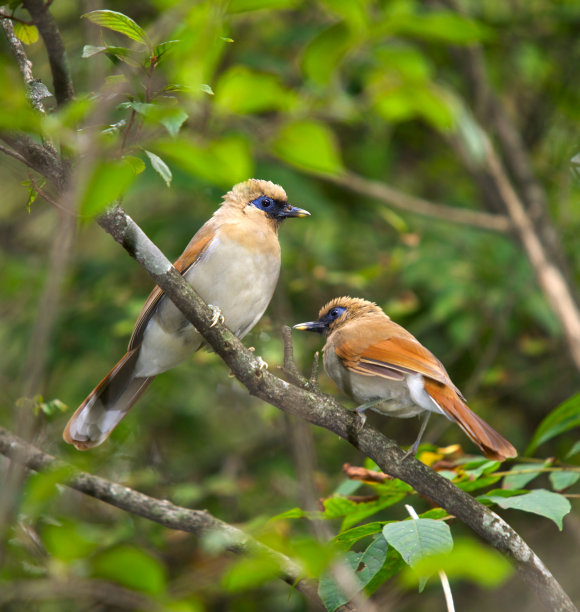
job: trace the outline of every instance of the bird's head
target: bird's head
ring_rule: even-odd
[[[286,218],[311,216],[309,212],[301,208],[291,205],[283,188],[273,182],[259,179],[250,179],[242,183],[235,185],[225,197],[225,204],[239,208],[250,214],[262,214],[277,226]]]
[[[333,299],[320,309],[318,320],[294,325],[294,329],[320,333],[325,336],[329,335],[347,322],[370,315],[375,315],[379,314],[386,317],[384,313],[375,303],[362,299],[345,296]]]

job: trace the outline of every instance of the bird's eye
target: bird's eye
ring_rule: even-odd
[[[330,314],[332,318],[337,318],[341,313],[341,311],[337,308],[333,308],[332,310],[331,308]]]
[[[273,204],[273,200],[271,198],[267,197],[263,197],[261,201],[261,205],[264,209],[269,207]]]

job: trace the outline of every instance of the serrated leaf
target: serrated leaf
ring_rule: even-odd
[[[170,169],[164,161],[160,157],[153,153],[145,149],[145,152],[149,159],[152,167],[160,176],[164,181],[167,187],[171,186],[172,177],[172,173]]]
[[[94,10],[81,16],[98,25],[120,33],[136,41],[151,46],[146,33],[133,19],[122,13],[109,10]]]
[[[97,555],[92,561],[93,576],[110,580],[126,587],[153,595],[160,595],[166,590],[166,570],[164,565],[157,559],[148,553],[136,547],[125,545],[120,545]]]
[[[445,522],[429,519],[412,519],[388,524],[383,529],[383,534],[388,543],[396,549],[408,565],[412,566],[424,557],[450,551],[454,546],[449,527]]]
[[[38,30],[36,26],[22,23],[14,21],[13,23],[14,33],[18,39],[22,42],[27,45],[31,45],[38,41],[39,35]]]
[[[560,530],[562,530],[562,521],[564,516],[570,512],[571,508],[571,504],[566,498],[559,494],[543,489],[538,489],[524,494],[510,497],[501,497],[498,491],[492,493],[481,497],[496,504],[505,509],[515,509],[541,515],[554,521]]]
[[[302,169],[321,174],[338,174],[344,170],[340,155],[338,142],[334,134],[328,126],[322,122],[311,120],[304,120],[289,123],[281,127],[276,136],[273,143],[274,152],[285,161]]]
[[[580,392],[561,404],[546,417],[539,425],[525,453],[530,454],[540,445],[558,435],[576,427],[580,426]]]
[[[550,473],[549,478],[555,491],[560,491],[566,489],[571,486],[575,484],[580,478],[580,473],[572,471],[559,471]]]

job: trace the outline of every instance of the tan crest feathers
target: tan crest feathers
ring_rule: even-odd
[[[338,307],[347,309],[349,319],[370,314],[381,314],[388,318],[381,308],[374,303],[360,298],[354,298],[347,296],[335,298],[322,307],[319,313],[319,319],[333,308]]]
[[[287,196],[285,190],[280,186],[270,181],[258,179],[250,179],[241,183],[235,185],[224,197],[224,201],[223,205],[229,205],[241,208],[245,207],[250,202],[262,195],[268,196],[275,200],[280,201],[287,202]]]

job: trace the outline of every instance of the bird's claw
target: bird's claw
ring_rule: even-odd
[[[260,371],[262,371],[269,368],[268,363],[259,356],[257,356],[258,367]]]
[[[357,430],[359,433],[363,429],[367,419],[367,415],[365,413],[366,407],[363,406],[356,409],[356,411],[360,421]],[[359,408],[363,408],[361,409],[359,411]]]
[[[212,321],[210,327],[211,328],[215,326],[218,322],[223,323],[225,322],[225,319],[220,308],[211,304],[208,304],[208,306],[212,312],[213,314]]]

